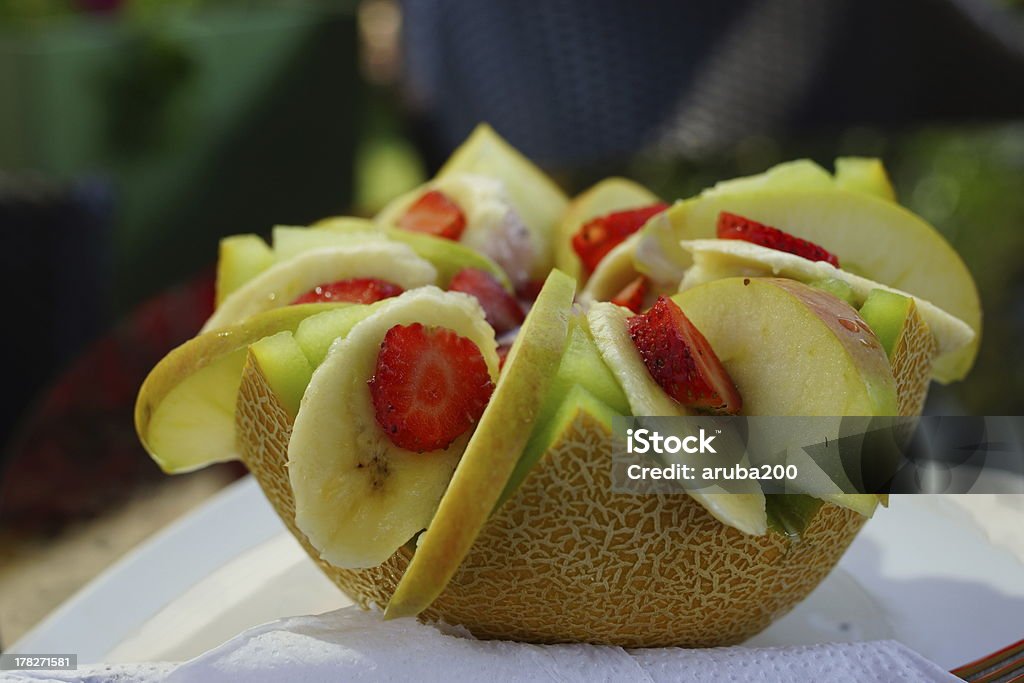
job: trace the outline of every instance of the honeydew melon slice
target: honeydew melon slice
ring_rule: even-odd
[[[244,234],[226,237],[220,241],[216,277],[216,292],[215,299],[217,306],[230,294],[274,263],[274,255],[272,250],[260,236],[253,234]]]

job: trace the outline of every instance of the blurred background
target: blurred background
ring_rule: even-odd
[[[161,474],[138,445],[131,418],[134,395],[147,371],[166,351],[194,334],[212,308],[212,269],[219,237],[242,232],[268,233],[274,224],[304,224],[331,213],[371,214],[388,199],[425,180],[478,121],[487,121],[574,192],[611,173],[634,177],[668,199],[687,196],[725,177],[755,173],[784,160],[808,156],[828,167],[838,154],[883,157],[902,203],[931,221],[958,249],[979,282],[986,319],[980,357],[967,382],[933,389],[928,410],[944,413],[1021,414],[1024,399],[1024,4],[1007,0],[750,0],[725,3],[552,0],[542,3],[457,0],[282,2],[227,0],[0,0],[0,276],[7,295],[1,357],[7,358],[0,414],[0,643],[9,643],[130,548],[243,473],[239,466],[225,465],[171,479]]]

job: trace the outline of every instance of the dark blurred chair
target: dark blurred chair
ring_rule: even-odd
[[[721,151],[750,136],[829,131],[856,124],[896,127],[911,123],[1023,117],[1024,113],[1024,39],[1020,12],[987,0],[771,0],[718,3],[674,1],[563,0],[529,3],[504,0],[483,3],[466,0],[406,0],[402,3],[406,88],[415,109],[428,157],[435,167],[479,120],[489,121],[526,154],[553,167],[570,169],[597,162],[620,159],[645,150],[692,158]]]
[[[0,442],[5,441],[10,429],[25,409],[36,390],[52,378],[110,322],[106,305],[110,278],[112,202],[108,185],[97,179],[68,183],[52,181],[36,174],[0,174],[0,282],[5,296],[3,313],[5,334],[0,342],[0,357],[6,360],[4,390],[0,396]]]

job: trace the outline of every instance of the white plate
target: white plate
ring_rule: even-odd
[[[80,662],[180,660],[199,654],[248,627],[280,617],[321,612],[350,604],[317,569],[287,532],[251,478],[246,478],[146,543],[94,581],[13,646],[11,652],[77,652]],[[1007,551],[990,544],[982,531],[963,511],[939,496],[902,496],[870,521],[833,573],[804,603],[748,644],[760,646],[896,638],[945,668],[952,668],[990,653],[1024,636],[1024,565]]]

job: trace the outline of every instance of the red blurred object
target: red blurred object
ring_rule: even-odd
[[[595,270],[600,262],[612,249],[641,228],[650,218],[666,209],[668,205],[664,203],[657,203],[646,207],[616,212],[595,218],[585,223],[572,238],[572,247],[579,257],[585,270],[589,274]]]

